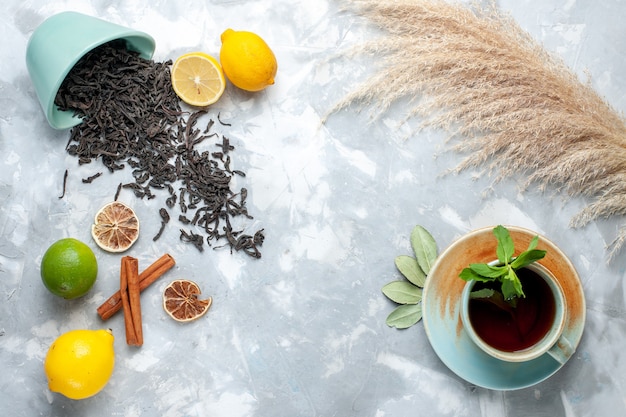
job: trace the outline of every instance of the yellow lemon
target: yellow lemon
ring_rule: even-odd
[[[172,86],[177,95],[186,103],[195,106],[207,106],[216,102],[222,95],[225,89],[226,83],[222,69],[218,61],[211,56],[202,52],[192,52],[183,55],[178,58],[172,66],[171,75]]]
[[[259,91],[273,84],[277,71],[277,62],[274,54],[264,40],[254,33],[246,31],[237,31],[228,28],[221,35],[220,61],[226,77],[236,86],[246,91]]]
[[[91,289],[97,278],[98,267],[95,255],[88,245],[78,240],[71,238],[63,238],[52,244],[47,250],[43,256],[40,267],[40,274],[43,282],[47,289],[54,294],[67,299],[73,299],[84,295]]]
[[[79,400],[90,397],[98,393],[104,388],[111,376],[114,366],[114,336],[110,330],[74,330],[63,334],[54,341],[49,349],[44,362],[44,369],[48,380],[49,390],[60,393],[71,399]]]

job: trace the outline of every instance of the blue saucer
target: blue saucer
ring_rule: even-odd
[[[489,262],[495,257],[496,241],[491,227],[474,231],[460,238],[439,255],[429,274],[424,289],[422,304],[424,324],[427,336],[435,352],[446,366],[459,377],[477,386],[495,390],[514,390],[529,387],[547,379],[563,366],[547,354],[526,363],[513,363],[501,361],[490,356],[478,348],[470,339],[463,327],[460,316],[460,299],[465,282],[458,277],[460,271],[470,263],[477,262]],[[568,258],[551,242],[541,235],[539,241],[539,248],[547,250],[547,256],[539,262],[552,271],[564,289],[567,312],[566,326],[563,334],[572,344],[573,349],[578,346],[583,333],[586,313],[584,295],[578,274]],[[522,228],[507,226],[517,248],[525,248],[536,233]]]

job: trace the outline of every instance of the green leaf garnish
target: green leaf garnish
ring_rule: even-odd
[[[506,267],[500,266],[494,266],[487,264],[470,264],[469,268],[474,272],[479,275],[483,277],[490,278],[496,278],[502,275],[506,271]]]
[[[418,304],[422,299],[422,289],[417,287],[409,282],[403,281],[392,281],[384,286],[382,289],[383,294],[393,301],[399,304]]]
[[[423,227],[418,225],[412,231],[410,239],[411,244],[416,256],[418,264],[425,274],[428,274],[437,257],[438,252],[436,243],[432,235]]]
[[[421,320],[422,316],[422,308],[421,304],[417,304],[401,305],[391,312],[386,319],[386,324],[391,327],[394,327],[398,329],[405,329],[415,324]]]
[[[502,294],[505,300],[510,300],[516,297],[521,297],[525,296],[523,292],[521,287],[521,283],[517,275],[513,269],[509,269],[507,273],[502,280],[502,287],[501,285]]]
[[[422,319],[422,289],[426,283],[427,275],[438,256],[436,242],[430,233],[421,226],[417,226],[412,230],[410,241],[415,257],[400,255],[395,258],[395,264],[400,273],[405,277],[407,281],[393,281],[383,286],[382,291],[387,298],[400,305],[388,315],[386,322],[388,326],[403,329],[410,327]]]
[[[419,287],[423,287],[425,285],[426,275],[421,268],[415,258],[405,255],[400,255],[395,258],[395,264],[397,268],[402,274],[409,281],[413,284]]]
[[[473,291],[470,294],[470,298],[473,299],[492,303],[499,308],[508,312],[511,314],[514,314],[512,310],[513,307],[510,302],[506,301],[501,293],[492,289],[488,288],[484,288],[479,290]]]
[[[492,289],[490,288],[483,288],[483,289],[472,291],[470,294],[470,298],[473,299],[484,299],[493,297],[498,295],[502,296],[499,294]]]
[[[547,251],[536,249],[540,237],[535,236],[530,242],[527,250],[514,257],[515,250],[513,240],[508,230],[504,227],[500,225],[492,229],[497,241],[496,255],[498,259],[498,265],[483,263],[471,264],[460,273],[459,277],[465,281],[473,280],[481,282],[487,282],[498,281],[501,285],[501,297],[512,305],[517,297],[525,297],[520,280],[515,271],[525,267],[545,257]],[[498,304],[499,300],[494,303]]]
[[[460,274],[459,277],[466,281],[470,281],[472,280],[484,282],[488,282],[493,281],[493,279],[487,278],[480,275],[475,272],[470,268],[469,267],[463,269]]]
[[[539,260],[545,257],[547,251],[543,250],[533,249],[522,253],[511,262],[511,266],[514,270],[518,270]]]
[[[498,259],[501,264],[507,264],[510,260],[514,253],[514,243],[512,239],[508,230],[508,229],[500,225],[494,228],[493,232],[498,242],[496,253]]]

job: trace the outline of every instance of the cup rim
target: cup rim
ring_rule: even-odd
[[[537,273],[545,280],[552,290],[553,294],[556,298],[555,303],[561,306],[561,310],[557,309],[553,325],[543,338],[534,345],[521,350],[509,352],[498,349],[485,342],[476,332],[471,323],[468,306],[470,291],[478,281],[472,280],[467,282],[463,289],[461,299],[461,320],[466,331],[472,342],[478,346],[484,352],[497,359],[509,362],[526,362],[537,358],[545,354],[557,343],[563,332],[565,327],[567,316],[567,307],[562,286],[549,270],[544,266],[537,262],[524,267]],[[492,264],[498,264],[498,259],[489,263]],[[536,347],[541,344],[540,348]]]

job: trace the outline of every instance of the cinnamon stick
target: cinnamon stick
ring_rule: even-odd
[[[164,254],[147,268],[139,275],[139,287],[140,291],[144,290],[175,265],[175,261],[172,256],[168,254]],[[120,291],[117,291],[98,308],[97,311],[102,320],[107,320],[122,308],[122,300]]]
[[[121,260],[120,275],[120,292],[124,314],[124,319],[126,339],[127,344],[132,345],[137,345],[137,340],[132,317],[128,291],[128,269],[127,267],[128,257],[124,256]]]
[[[135,336],[134,343],[128,343],[137,346],[142,346],[143,342],[142,321],[140,294],[138,265],[138,261],[136,258],[126,257],[125,265],[126,269],[127,287],[131,319]],[[123,312],[126,316],[126,311]]]

